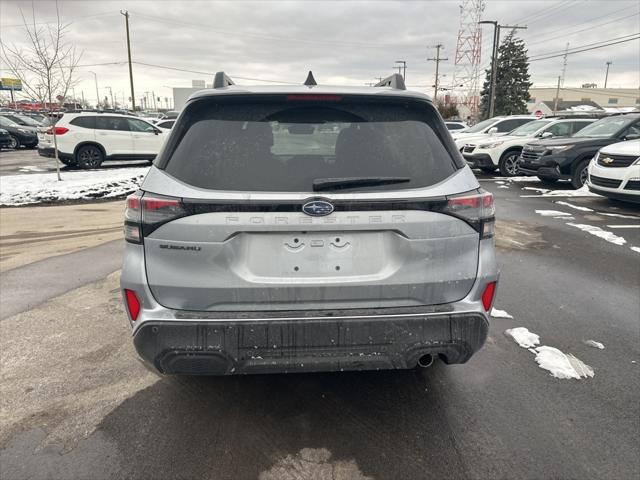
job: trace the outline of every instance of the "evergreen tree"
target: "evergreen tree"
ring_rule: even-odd
[[[529,60],[523,39],[515,38],[513,30],[502,42],[499,47],[496,72],[496,85],[494,115],[527,114],[526,102],[530,99],[529,89],[531,86],[529,70]],[[480,113],[482,118],[487,118],[489,114],[489,96],[491,81],[491,67],[486,72],[486,76],[480,95]]]

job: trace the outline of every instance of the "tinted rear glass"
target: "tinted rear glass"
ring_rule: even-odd
[[[430,103],[404,100],[391,102],[376,99],[354,98],[323,102],[294,100],[288,101],[282,96],[254,97],[250,101],[202,99],[188,107],[179,123],[174,126],[174,135],[159,164],[172,176],[195,187],[220,190],[309,192],[315,179],[355,177],[408,177],[411,181],[401,184],[367,187],[366,191],[387,189],[402,189],[429,186],[444,180],[458,169],[453,154],[445,145],[446,129]]]
[[[69,123],[75,126],[91,129],[95,129],[96,122],[95,120],[96,116],[83,116],[72,119]]]

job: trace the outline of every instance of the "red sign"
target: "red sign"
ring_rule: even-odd
[[[543,117],[544,114],[543,113],[541,110],[536,110],[534,114],[537,118],[539,118]]]

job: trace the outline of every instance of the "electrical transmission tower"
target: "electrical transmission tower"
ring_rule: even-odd
[[[475,119],[478,115],[479,101],[479,70],[481,55],[482,32],[479,23],[485,5],[484,0],[462,0],[460,7],[460,20],[455,57],[455,64],[452,85],[457,91],[458,105],[465,106],[466,114]]]

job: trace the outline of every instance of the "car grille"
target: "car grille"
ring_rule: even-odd
[[[524,161],[528,162],[537,160],[544,154],[545,150],[536,150],[524,148],[522,152],[521,157]]]
[[[593,185],[600,186],[608,188],[618,188],[622,182],[621,180],[611,179],[592,175],[588,178]]]
[[[630,190],[636,190],[640,191],[640,180],[629,180],[626,185],[625,188],[625,189]]]
[[[475,144],[466,144],[463,149],[463,153],[471,153],[475,150],[476,146]]]
[[[597,164],[603,167],[609,167],[618,168],[627,167],[634,163],[639,158],[635,156],[619,155],[600,154],[597,161]]]

